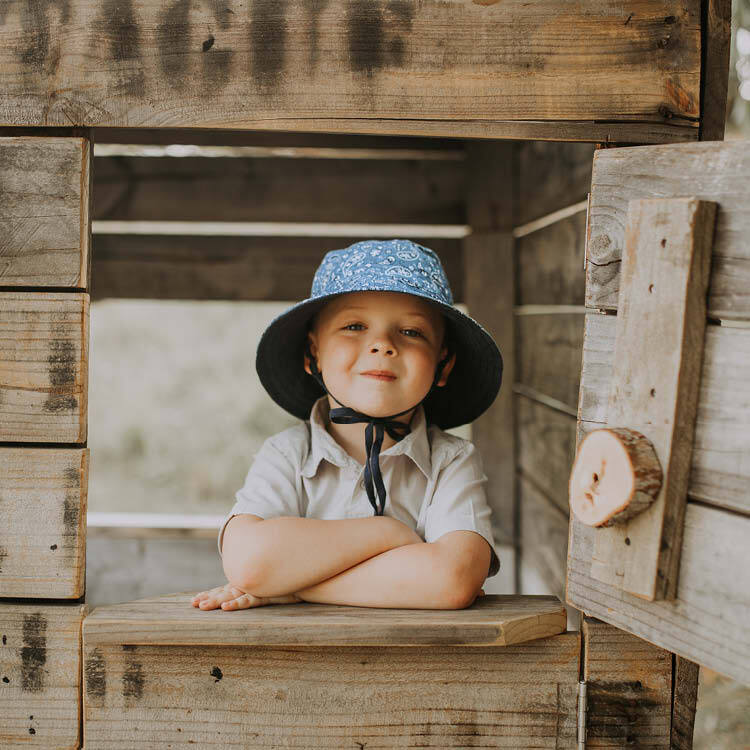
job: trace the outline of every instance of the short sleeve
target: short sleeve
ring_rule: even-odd
[[[440,470],[432,500],[426,512],[425,527],[425,542],[434,542],[446,533],[456,530],[470,530],[478,533],[485,538],[491,548],[491,560],[487,578],[496,575],[500,567],[500,562],[495,549],[491,518],[491,509],[487,503],[486,492],[487,477],[484,472],[480,455],[473,443],[466,441],[464,445],[448,463]]]
[[[286,516],[300,516],[298,491],[296,485],[297,468],[292,461],[275,443],[272,438],[267,438],[255,456],[246,477],[243,487],[236,492],[234,506],[224,519],[219,530],[217,542],[220,558],[222,554],[222,541],[225,528],[230,519],[237,514],[254,514],[265,519]]]

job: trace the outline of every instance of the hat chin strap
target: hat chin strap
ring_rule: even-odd
[[[308,339],[305,343],[305,353],[309,358],[312,375],[325,391],[341,408],[330,409],[329,417],[332,422],[340,424],[368,422],[365,432],[366,461],[364,472],[365,489],[369,500],[374,509],[374,515],[383,515],[387,494],[380,469],[379,458],[385,430],[397,442],[411,432],[411,425],[395,420],[395,417],[402,415],[419,406],[435,388],[441,374],[451,355],[450,346],[445,357],[438,363],[431,387],[422,399],[414,406],[401,412],[385,417],[374,417],[343,405],[326,387],[316,361],[312,355]],[[379,504],[375,498],[375,489],[377,489]]]

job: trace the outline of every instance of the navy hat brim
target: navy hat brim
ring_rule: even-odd
[[[426,295],[414,294],[437,306],[446,317],[456,357],[455,364],[444,386],[435,388],[423,402],[427,423],[434,423],[442,429],[448,429],[472,422],[492,404],[500,391],[503,367],[502,356],[492,336],[476,321],[456,308]],[[312,376],[304,370],[304,346],[310,319],[330,300],[346,292],[338,292],[303,300],[278,316],[268,325],[258,344],[256,355],[256,370],[261,383],[274,401],[285,410],[301,420],[309,419],[312,406],[325,392]],[[358,291],[378,291],[370,289],[362,289]]]

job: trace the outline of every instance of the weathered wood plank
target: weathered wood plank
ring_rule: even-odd
[[[698,689],[699,665],[689,660],[679,656],[673,655],[673,694],[670,750],[693,750],[693,738]]]
[[[517,315],[515,319],[518,360],[516,380],[521,383],[562,402],[574,409],[578,401],[585,315],[578,313],[553,313],[537,315]]]
[[[462,160],[420,160],[406,157],[401,160],[303,158],[201,157],[96,157],[94,163],[93,219],[102,220],[317,222],[441,224],[465,224],[464,193],[465,172]]]
[[[750,363],[750,329],[708,325],[706,329],[704,353],[688,489],[688,495],[697,500],[750,514]],[[586,315],[579,410],[580,430],[594,429],[607,421],[607,401],[613,364],[616,322],[615,316],[591,313]]]
[[[127,646],[94,643],[84,634],[84,737],[86,750],[149,748],[159,745],[213,747],[241,746],[266,747],[325,748],[426,746],[440,748],[472,746],[575,749],[575,713],[580,641],[578,633],[567,633],[520,646],[461,648],[446,646],[438,648],[348,647],[302,647],[278,649],[265,647]]]
[[[690,465],[704,345],[707,291],[716,204],[689,198],[630,201],[623,257],[616,338],[607,416],[608,425],[637,430],[652,443],[663,473],[661,488],[654,502],[644,511],[625,523],[598,529],[591,573],[595,578],[651,600],[674,597],[679,566],[679,552]]]
[[[85,288],[89,285],[90,261],[89,201],[91,148],[89,139],[58,137],[0,137],[0,286],[74,287]]]
[[[594,144],[560,143],[530,140],[518,144],[518,176],[519,184],[517,218],[518,224],[524,224],[585,199],[590,189]]]
[[[588,700],[586,750],[629,747],[669,749],[672,699],[672,653],[596,619],[583,618],[584,660],[584,678],[587,682],[587,696]]]
[[[708,0],[705,4],[705,39],[703,47],[703,84],[701,94],[701,114],[700,141],[721,141],[724,137],[727,109],[728,71],[730,55],[732,0]]]
[[[568,482],[576,447],[576,418],[547,407],[521,395],[515,395],[515,410],[517,425],[518,468],[523,475],[533,478],[534,483],[566,516],[569,512],[568,489]]]
[[[555,503],[552,499],[547,497],[525,476],[518,477],[520,499],[522,564],[534,567],[553,593],[564,600],[565,594],[565,578],[567,555],[568,531],[568,516]]]
[[[545,596],[487,595],[481,597],[469,608],[461,610],[397,610],[302,603],[248,609],[235,612],[219,611],[205,612],[190,605],[194,592],[172,594],[95,608],[84,624],[84,633],[88,643],[171,645],[184,644],[220,646],[236,645],[291,646],[421,646],[431,645],[499,646],[552,636],[565,630],[565,609],[556,597]]]
[[[586,526],[571,517],[566,597],[569,604],[661,647],[748,684],[750,680],[750,593],[740,573],[750,568],[750,547],[747,543],[750,533],[750,518],[726,511],[689,502],[686,511],[676,600],[647,601],[592,578],[590,573],[596,529]]]
[[[517,239],[516,244],[518,275],[517,287],[518,291],[517,305],[543,304],[552,305],[584,305],[585,277],[583,266],[583,259],[585,243],[586,213],[580,212]],[[534,205],[534,199],[529,198],[530,203]]]
[[[0,506],[2,510],[2,523],[0,527],[0,597],[79,598],[84,594],[85,574],[87,489],[89,449],[48,449],[10,448],[0,446]]]
[[[0,441],[82,443],[87,438],[87,416],[89,295],[85,293],[68,293],[4,292],[0,294]]]
[[[743,141],[727,141],[677,145],[603,149],[596,151],[593,164],[587,275],[586,305],[593,308],[616,309],[627,205],[632,199],[687,195],[718,203],[708,298],[708,314],[713,317],[732,319],[750,319],[750,244],[746,241],[750,228],[750,204],[746,199],[750,186],[750,152]]]
[[[87,604],[25,603],[0,601],[0,632],[2,639],[0,651],[0,741],[3,747],[20,746],[60,750],[80,747],[79,717],[81,712],[81,625],[87,611]]]
[[[495,137],[503,131],[502,120],[606,120],[600,134],[610,138],[617,124],[627,124],[635,137],[639,120],[659,125],[680,121],[683,130],[697,130],[700,105],[700,1],[636,0],[626,8],[611,0],[592,0],[574,5],[545,0],[530,5],[522,0],[487,5],[454,1],[404,6],[397,13],[383,0],[365,6],[337,1],[312,10],[298,3],[251,12],[234,0],[218,9],[210,5],[165,7],[155,0],[125,6],[114,15],[93,0],[73,0],[61,7],[10,5],[0,43],[0,124],[9,125],[154,126],[346,131],[461,135],[458,123],[467,123],[480,137]],[[57,29],[53,40],[44,35],[47,28]]]
[[[91,294],[93,300],[108,298],[198,299],[293,301],[309,297],[312,277],[324,254],[331,249],[342,248],[366,237],[318,236],[251,236],[118,235],[98,234],[94,236],[93,268]],[[426,245],[438,254],[447,274],[456,302],[463,302],[464,276],[461,240],[456,239],[412,237],[413,241]]]

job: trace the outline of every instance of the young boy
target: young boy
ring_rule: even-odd
[[[267,439],[256,456],[234,505],[218,533],[218,547],[228,584],[195,595],[191,604],[202,609],[232,609],[303,601],[378,607],[449,609],[468,607],[480,593],[483,581],[498,571],[481,459],[472,443],[444,431],[475,419],[491,405],[501,387],[502,357],[492,337],[474,320],[457,310],[440,260],[432,250],[407,240],[367,240],[326,254],[314,277],[311,295],[272,321],[259,342],[256,359],[258,376],[271,397],[302,422]]]

